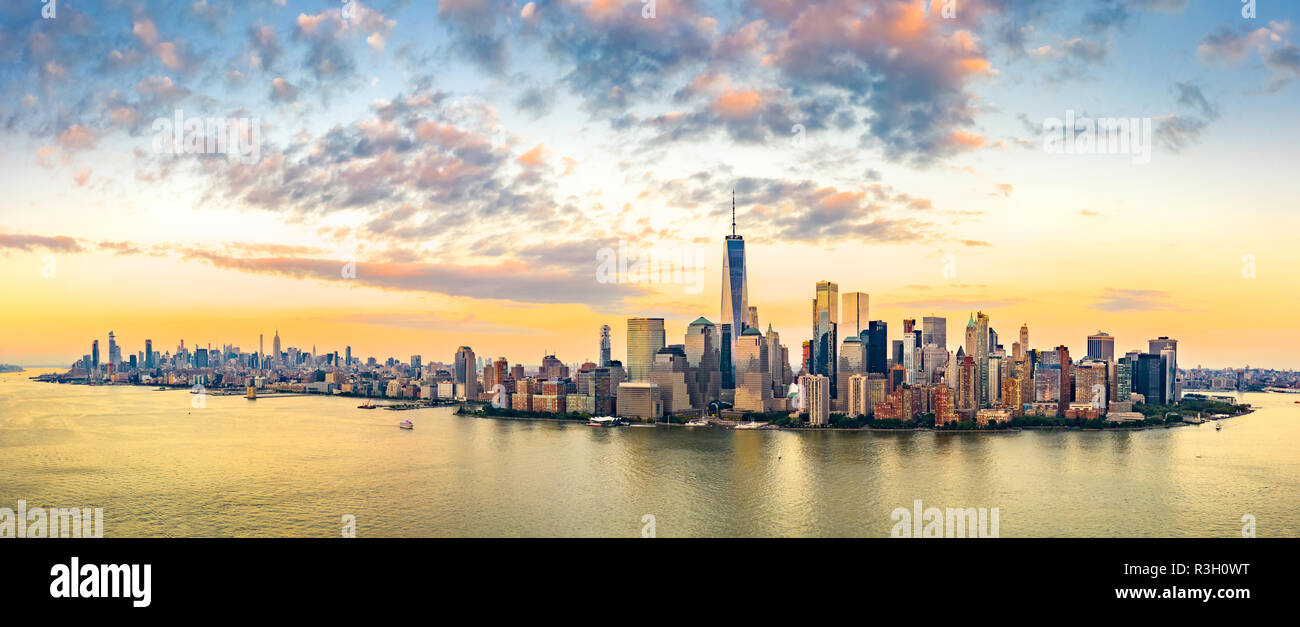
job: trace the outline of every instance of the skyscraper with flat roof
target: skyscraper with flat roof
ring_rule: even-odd
[[[607,325],[602,325],[600,337],[600,360],[599,365],[602,367],[609,367],[611,358],[611,339],[610,334],[611,328]]]
[[[816,290],[813,302],[813,374],[822,374],[830,379],[830,390],[831,398],[836,398],[837,341],[839,317],[838,285],[833,282],[821,281],[816,284]]]
[[[627,369],[629,381],[649,381],[656,353],[665,346],[664,318],[628,318],[627,323]]]
[[[1114,360],[1114,337],[1099,330],[1096,334],[1089,335],[1087,339],[1087,357],[1094,359],[1108,362]]]
[[[922,326],[922,347],[933,345],[946,350],[946,318],[931,316],[923,317]]]
[[[842,296],[843,336],[854,335],[860,336],[862,332],[868,330],[870,321],[869,314],[869,294],[861,292],[849,292]]]

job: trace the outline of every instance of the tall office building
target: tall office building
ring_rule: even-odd
[[[905,382],[909,385],[916,384],[918,365],[916,359],[916,337],[914,333],[904,331],[902,343],[902,362],[906,372],[905,377]],[[907,320],[904,321],[906,327]]]
[[[688,367],[691,369],[696,384],[690,388],[692,396],[691,406],[695,408],[705,408],[711,402],[720,398],[720,387],[721,383],[719,339],[715,325],[705,318],[701,317],[688,325],[684,341],[684,351]]]
[[[975,356],[979,373],[978,378],[980,408],[989,407],[989,398],[988,359],[990,352],[989,316],[981,312],[976,312],[977,338],[977,352]]]
[[[1144,396],[1146,404],[1167,404],[1168,400],[1166,396],[1167,382],[1167,370],[1165,366],[1165,362],[1160,354],[1143,353],[1138,355],[1133,374],[1133,391]]]
[[[108,337],[109,364],[113,366],[116,371],[120,366],[120,356],[116,342],[114,333],[110,330]]]
[[[886,321],[870,321],[867,332],[861,335],[867,357],[868,373],[886,374],[889,368],[888,357],[888,329]]]
[[[831,398],[836,398],[836,359],[839,312],[838,286],[835,282],[821,281],[816,284],[816,294],[813,300],[813,373],[823,375],[830,379]]]
[[[1020,353],[1014,357],[1018,360],[1023,360],[1030,349],[1029,346],[1029,331],[1026,323],[1020,328],[1019,337]]]
[[[144,359],[145,367],[150,369],[155,366],[154,355],[152,349],[152,343],[151,339],[145,339],[145,354]]]
[[[1108,334],[1098,330],[1097,334],[1089,335],[1087,339],[1087,357],[1106,362],[1114,361],[1114,338]]]
[[[770,366],[768,362],[768,348],[764,337],[758,329],[749,326],[742,333],[736,344],[736,355],[735,359],[737,376],[733,406],[737,411],[766,412],[770,404],[771,394],[771,385]]]
[[[834,409],[838,411],[847,411],[849,407],[849,379],[855,375],[866,375],[865,357],[860,337],[856,335],[845,335],[838,354],[839,360],[836,373],[837,381],[837,388],[840,392],[833,402]]]
[[[611,339],[610,335],[611,329],[608,325],[602,325],[600,337],[600,359],[599,363],[600,367],[609,367],[611,358]]]
[[[933,345],[946,350],[946,318],[931,316],[923,317],[922,326],[922,347]]]
[[[1178,369],[1177,362],[1177,340],[1164,336],[1149,341],[1149,353],[1160,356],[1164,350],[1172,351],[1168,366],[1170,377],[1166,384],[1169,391],[1166,402],[1170,404],[1180,402],[1182,385],[1181,378],[1177,376]]]
[[[93,369],[98,370],[100,361],[99,346],[99,342],[97,339],[92,341],[92,365]]]
[[[664,318],[628,318],[627,323],[627,369],[629,381],[649,381],[656,353],[665,346]]]
[[[735,352],[735,343],[745,328],[749,309],[747,294],[747,284],[745,250],[744,238],[736,233],[734,189],[732,199],[732,234],[727,236],[724,241],[724,254],[722,270],[721,310],[720,324],[730,326],[726,338],[728,346],[724,350],[725,354],[722,366],[726,371],[723,378],[723,388],[734,388],[736,369],[731,357]],[[629,376],[632,371],[629,364]]]
[[[750,305],[748,309],[746,328],[759,328],[757,307]]]
[[[273,348],[272,363],[278,364],[281,358],[281,345],[280,338],[278,334],[278,329],[277,327],[273,340]]]
[[[1056,347],[1057,358],[1060,368],[1061,375],[1060,379],[1059,402],[1058,409],[1063,414],[1067,410],[1072,399],[1073,388],[1072,383],[1072,363],[1068,348],[1063,345]]]
[[[785,396],[784,374],[788,364],[788,360],[784,355],[784,349],[781,345],[779,335],[769,323],[765,338],[767,346],[769,367],[773,396],[779,398]]]
[[[842,300],[843,330],[841,334],[845,336],[852,335],[861,336],[862,332],[868,330],[870,321],[869,314],[869,294],[861,292],[851,292],[843,295]]]
[[[799,378],[799,397],[801,406],[809,418],[809,423],[814,426],[822,426],[827,424],[830,412],[830,378],[823,375],[804,375]]]
[[[457,396],[467,399],[474,399],[479,396],[477,368],[478,361],[472,349],[467,346],[461,346],[457,350],[454,360],[454,371],[453,378]]]

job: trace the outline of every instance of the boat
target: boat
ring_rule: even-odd
[[[362,409],[375,409],[378,407],[374,405],[368,400],[363,404],[356,407]]]
[[[767,423],[757,422],[752,421],[750,422],[738,423],[735,427],[735,429],[740,430],[754,430],[761,429],[767,426]]]
[[[587,425],[593,427],[615,427],[621,425],[621,420],[618,418],[610,416],[606,416],[602,417],[595,417],[591,418]]]
[[[409,420],[404,420],[398,424],[400,429],[411,430],[413,429],[413,423]]]
[[[705,427],[710,426],[711,423],[706,420],[698,419],[694,419],[684,423],[684,426],[691,427]]]
[[[1217,431],[1221,430],[1222,426],[1221,424],[1217,424],[1216,422],[1216,425],[1215,430]]]

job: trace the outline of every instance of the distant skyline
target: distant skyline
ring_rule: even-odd
[[[1120,355],[1162,335],[1179,339],[1179,366],[1300,368],[1300,249],[1290,241],[1300,230],[1296,161],[1300,2],[1259,2],[1253,20],[1235,2],[958,0],[953,20],[939,14],[945,3],[914,0],[659,0],[652,20],[637,0],[358,2],[348,14],[335,2],[254,0],[244,3],[58,3],[55,19],[41,19],[39,2],[0,2],[1,183],[0,363],[66,366],[112,329],[128,355],[152,338],[156,350],[229,341],[250,352],[279,326],[284,344],[372,356],[448,361],[461,344],[482,355],[535,364],[548,349],[567,363],[599,360],[599,327],[613,327],[612,357],[623,360],[627,317],[665,317],[668,343],[680,343],[687,324],[701,315],[718,323],[723,248],[735,189],[737,232],[745,238],[748,303],[779,333],[794,359],[812,330],[809,302],[820,279],[870,296],[870,319],[887,321],[894,340],[904,318],[946,317],[953,346],[971,311],[985,311],[1007,348],[1025,322],[1037,349],[1064,344],[1082,356],[1088,334],[1106,331]],[[1152,156],[1144,166],[1123,155],[1051,155],[1041,141],[1044,121],[1072,115],[1152,119]],[[660,248],[702,252],[702,291],[677,284],[600,283],[596,278],[598,251],[622,243],[636,252]],[[179,118],[256,119],[260,135],[255,164],[207,154],[169,154],[154,123]]]

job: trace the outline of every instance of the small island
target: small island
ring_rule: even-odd
[[[23,367],[18,365],[4,364],[0,364],[0,373],[12,373],[21,372],[25,369]]]

